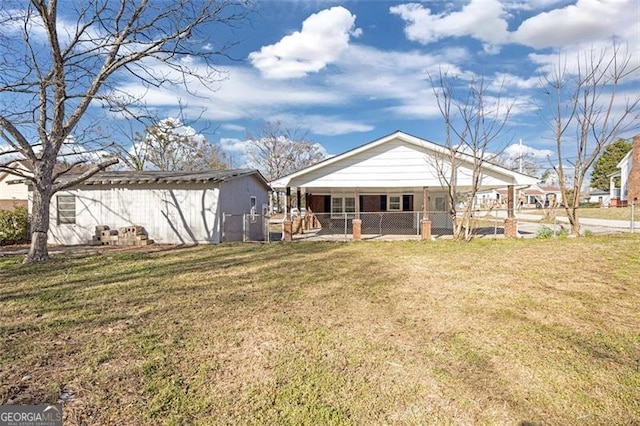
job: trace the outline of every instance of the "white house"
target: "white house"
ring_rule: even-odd
[[[241,241],[247,232],[252,232],[251,239],[260,239],[263,231],[258,219],[268,204],[268,184],[258,171],[246,169],[199,172],[165,172],[157,171],[135,172],[100,172],[77,186],[54,194],[51,204],[49,242],[68,245],[89,243],[98,225],[106,225],[113,229],[134,225],[143,226],[150,239],[160,243],[176,244],[191,243],[217,243],[223,241]],[[257,226],[245,229],[242,214],[247,214]]]
[[[534,184],[528,187],[517,190],[516,199],[518,208],[541,208],[553,205],[559,206],[562,202],[562,196],[560,188],[556,186]],[[482,190],[477,192],[475,200],[474,207],[482,209],[496,208],[505,210],[507,201],[507,187],[502,188]]]
[[[27,207],[28,203],[28,187],[23,178],[7,172],[0,171],[0,210],[12,210],[16,206],[22,206]],[[27,175],[31,174],[30,169],[25,161],[15,161],[6,167],[10,169],[15,169]]]
[[[612,207],[621,206],[625,206],[630,202],[640,202],[640,135],[636,135],[633,139],[632,149],[627,153],[617,165],[619,171],[610,175],[610,203]],[[620,185],[616,187],[616,178],[620,178]]]
[[[440,228],[451,227],[447,191],[441,175],[447,175],[451,167],[447,159],[448,149],[429,141],[398,131],[391,134],[271,182],[273,189],[284,190],[290,194],[293,188],[301,195],[297,199],[305,197],[307,208],[313,212],[337,217],[344,215],[362,221],[363,233],[366,226],[367,213],[390,213],[412,212],[421,213]],[[535,178],[486,162],[482,165],[479,183],[480,189],[525,187],[537,183]],[[457,159],[456,186],[459,192],[469,191],[472,187],[473,157],[467,154],[460,154]]]

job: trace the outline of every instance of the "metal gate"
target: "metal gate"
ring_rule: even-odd
[[[221,238],[222,242],[233,242],[268,241],[268,225],[269,217],[257,214],[228,214],[224,213],[222,216],[222,233]]]

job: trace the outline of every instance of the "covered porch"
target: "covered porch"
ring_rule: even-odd
[[[364,235],[413,235],[429,241],[433,235],[452,234],[455,209],[450,205],[449,186],[443,182],[443,176],[449,176],[451,167],[447,160],[447,150],[436,144],[399,132],[392,134],[271,182],[272,189],[285,193],[285,214],[283,240],[291,241],[294,235],[310,231],[348,234],[356,241]],[[506,219],[501,219],[505,235],[517,236],[515,213],[515,188],[523,188],[535,183],[535,179],[489,163],[482,165],[477,185],[480,189],[507,188],[507,204]],[[473,157],[462,153],[456,162],[454,187],[459,195],[471,192],[472,184]],[[291,215],[292,207],[297,214]]]

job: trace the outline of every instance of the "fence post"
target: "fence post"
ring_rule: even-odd
[[[635,206],[636,204],[634,200],[631,205],[631,232],[632,234],[635,233]]]
[[[348,230],[348,219],[346,211],[344,214],[344,239],[347,240]]]
[[[221,233],[221,242],[224,242],[225,240],[226,235],[225,234],[225,229],[226,217],[225,213],[222,213]]]
[[[242,227],[242,240],[243,242],[247,242],[248,238],[247,237],[247,222],[248,216],[245,212],[242,216],[242,222],[243,220]]]

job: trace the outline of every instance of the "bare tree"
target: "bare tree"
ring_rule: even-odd
[[[507,146],[506,142],[501,143],[513,104],[502,99],[502,87],[496,96],[489,96],[487,86],[484,77],[474,78],[467,82],[449,76],[441,69],[437,77],[429,77],[436,100],[445,125],[445,154],[434,156],[434,165],[441,182],[447,189],[454,238],[468,240],[472,238],[473,224],[471,218],[473,210],[473,201],[479,188],[483,166],[488,161],[493,161]],[[469,187],[461,188],[458,183],[461,163],[471,165],[471,183]],[[466,200],[462,208],[458,202]]]
[[[286,129],[280,121],[267,123],[254,134],[247,135],[249,145],[246,154],[248,162],[260,169],[268,180],[273,180],[301,169],[324,159],[325,155],[320,145],[311,143],[306,139],[306,135],[301,133],[298,129]]]
[[[144,134],[137,134],[134,138],[134,142],[128,150],[122,154],[122,160],[130,168],[134,170],[155,169],[159,170],[190,171],[219,170],[227,168],[227,157],[221,148],[207,141],[205,137],[190,126],[184,125],[179,119],[171,118],[166,118],[150,126]]]
[[[228,26],[247,16],[246,0],[219,0],[156,2],[145,0],[96,0],[64,2],[65,15],[61,16],[58,0],[3,2],[0,19],[3,30],[0,41],[0,92],[3,98],[3,107],[0,113],[0,136],[11,147],[0,159],[0,169],[29,179],[33,188],[32,244],[25,262],[48,260],[47,239],[51,199],[56,192],[77,184],[117,162],[117,158],[106,158],[79,174],[71,175],[77,162],[54,172],[63,144],[71,139],[89,149],[104,149],[106,140],[100,135],[108,132],[100,127],[99,105],[122,112],[135,112],[138,100],[119,90],[116,84],[126,77],[149,87],[180,83],[187,85],[190,78],[205,84],[221,78],[213,65],[213,59],[226,49],[221,42],[215,42],[215,48],[203,48],[215,30],[215,25]],[[33,168],[33,175],[25,175],[8,167],[11,156],[29,160]]]
[[[577,53],[575,70],[568,66],[568,56],[561,57],[555,69],[543,82],[547,99],[548,122],[553,132],[556,146],[557,161],[551,163],[558,176],[565,211],[571,226],[571,234],[577,237],[580,233],[579,206],[581,192],[586,175],[602,151],[624,133],[640,127],[640,95],[636,92],[621,93],[626,78],[639,69],[631,64],[632,55],[623,51],[619,44],[614,43],[610,49],[592,50]],[[572,185],[566,185],[565,181],[568,171],[564,168],[569,164],[572,175]]]

